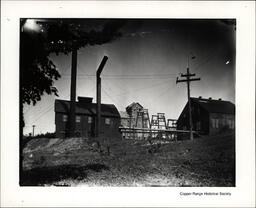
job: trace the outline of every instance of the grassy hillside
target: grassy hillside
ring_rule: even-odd
[[[223,135],[201,138],[190,141],[173,142],[162,144],[158,141],[151,144],[147,141],[118,140],[118,139],[101,138],[98,142],[94,140],[88,140],[80,138],[64,139],[35,139],[30,141],[24,150],[24,175],[22,179],[23,185],[36,185],[47,186],[51,185],[60,186],[235,186],[235,140],[233,134]]]

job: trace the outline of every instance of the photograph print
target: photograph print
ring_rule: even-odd
[[[20,92],[19,182],[21,186],[31,186],[142,187],[236,187],[235,158],[235,90],[236,49],[236,19],[130,19],[34,18],[20,18]]]

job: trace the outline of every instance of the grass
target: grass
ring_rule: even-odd
[[[173,186],[212,186],[216,187],[227,186],[235,186],[235,140],[233,134],[223,135],[201,138],[190,141],[184,141],[172,142],[164,144],[157,143],[151,144],[147,141],[121,140],[119,139],[101,138],[97,140],[89,140],[81,138],[63,139],[35,139],[29,142],[24,150],[24,173],[21,179],[22,184],[26,186],[132,186],[145,186],[150,187]]]

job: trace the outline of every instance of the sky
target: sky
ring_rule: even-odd
[[[190,72],[202,79],[191,83],[191,97],[199,97],[217,99],[221,98],[235,103],[235,76],[236,34],[235,25],[231,24],[232,21],[211,19],[127,19],[125,24],[121,29],[122,37],[110,43],[82,48],[78,51],[77,78],[77,96],[93,97],[93,101],[96,102],[96,71],[104,55],[109,58],[102,72],[102,103],[114,104],[119,111],[124,111],[126,107],[133,102],[138,102],[149,111],[150,116],[157,113],[165,113],[166,119],[177,119],[187,101],[187,88],[186,83],[176,83],[176,79],[181,73],[185,73],[189,62]],[[61,54],[57,55],[51,54],[50,58],[57,67],[61,75],[60,79],[54,83],[58,90],[59,97],[48,95],[43,95],[41,100],[35,105],[24,105],[24,117],[25,121],[24,134],[32,133],[32,125],[36,125],[35,134],[55,131],[54,99],[70,100],[71,56]],[[85,24],[97,26],[101,21],[83,19]],[[38,28],[32,19],[28,27]],[[190,58],[195,55],[195,59]]]

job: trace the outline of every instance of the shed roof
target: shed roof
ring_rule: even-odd
[[[96,103],[92,103],[76,102],[76,113],[78,114],[82,114],[94,116],[96,115],[97,104]],[[101,115],[107,117],[116,117],[120,118],[120,115],[115,105],[111,104],[101,104]],[[55,102],[55,112],[60,113],[68,113],[70,108],[70,101],[56,99]]]
[[[235,114],[235,105],[232,103],[228,101],[220,100],[207,99],[199,98],[191,98],[191,101],[196,103],[206,110],[207,111],[211,113],[215,113],[230,114]]]

